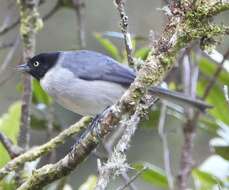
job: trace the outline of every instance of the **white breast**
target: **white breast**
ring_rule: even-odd
[[[95,115],[103,111],[107,107],[113,104],[121,97],[125,90],[125,88],[118,84],[104,81],[89,81],[80,79],[74,77],[73,73],[68,70],[60,66],[56,66],[47,72],[45,76],[41,79],[40,83],[44,90],[51,96],[61,105],[67,109],[72,111],[81,115]]]

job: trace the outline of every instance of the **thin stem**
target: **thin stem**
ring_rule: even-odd
[[[213,76],[209,82],[204,92],[202,99],[206,99],[208,95],[210,92],[210,91],[215,83],[223,68],[223,65],[227,58],[228,58],[229,54],[229,48],[226,53],[224,55],[223,59],[219,64],[216,71],[215,72]]]
[[[0,67],[0,75],[2,75],[7,67],[12,61],[13,58],[19,47],[20,43],[20,39],[19,35],[17,36],[12,48],[10,49],[8,53]]]
[[[132,177],[130,179],[127,183],[122,186],[116,189],[119,190],[123,190],[128,187],[142,174],[146,169],[144,166],[141,170],[140,170]]]
[[[73,3],[75,7],[76,17],[77,17],[78,29],[78,36],[80,47],[80,49],[82,49],[86,47],[85,32],[85,2],[82,2],[82,0],[73,0]]]
[[[174,182],[172,173],[171,169],[170,154],[168,144],[167,138],[164,127],[165,125],[166,117],[166,113],[167,107],[165,102],[162,102],[161,112],[158,127],[158,133],[161,139],[163,147],[163,151],[164,163],[165,170],[168,181],[169,189],[172,190],[174,189]]]
[[[132,42],[130,33],[129,32],[128,21],[128,17],[125,11],[125,1],[123,0],[115,0],[115,3],[119,12],[121,20],[120,24],[121,26],[121,30],[123,34],[124,38],[124,40],[127,56],[129,66],[133,67],[134,65],[133,52]]]
[[[0,132],[0,141],[5,148],[9,154],[11,158],[14,158],[21,154],[23,151],[23,149],[19,147],[18,146],[13,144],[13,143],[7,136]]]
[[[184,143],[182,148],[180,170],[179,175],[177,181],[177,185],[178,189],[182,190],[187,188],[187,184],[188,178],[193,166],[192,154],[193,142],[194,139],[196,126],[198,122],[198,120],[200,113],[199,111],[195,111],[193,115],[188,118],[185,124],[183,129],[184,137]],[[203,94],[202,99],[206,99],[215,83],[222,70],[224,62],[229,55],[229,49],[225,54],[223,60],[219,64],[216,70],[208,84]],[[197,77],[194,79],[197,80]]]
[[[109,157],[111,157],[113,149],[118,140],[120,139],[123,134],[125,130],[125,128],[120,126],[121,127],[119,127],[113,132],[111,136],[108,137],[108,141],[104,144],[104,148],[105,148],[107,152]],[[128,172],[125,172],[121,174],[121,178],[123,179],[125,183],[129,183],[128,182],[130,179],[127,173]],[[133,183],[130,184],[130,188],[131,190],[135,190],[137,189]]]
[[[35,46],[36,40],[35,36],[37,31],[35,29],[37,26],[39,17],[36,15],[38,14],[37,9],[37,2],[32,0],[24,1],[20,0],[18,2],[20,10],[20,24],[21,22],[20,33],[22,38],[23,48],[23,62],[25,63],[34,55],[35,51]],[[23,74],[22,79],[23,88],[22,97],[21,118],[20,127],[20,131],[18,139],[18,145],[28,150],[30,138],[29,132],[30,122],[30,109],[32,98],[32,89],[31,76],[27,75],[28,74]],[[25,29],[26,27],[27,31],[25,33]]]
[[[181,154],[180,168],[179,175],[177,181],[177,189],[182,190],[187,189],[187,187],[189,175],[193,166],[192,150],[193,146],[193,142],[195,134],[195,125],[198,120],[198,116],[197,118],[195,114],[193,114],[194,110],[191,108],[187,107],[185,110],[186,116],[187,118],[185,123],[183,127],[184,142],[182,147]],[[185,51],[184,57],[182,61],[183,61],[183,71],[182,69],[183,78],[184,92],[185,90],[186,94],[194,98],[195,98],[196,90],[196,84],[198,80],[198,67],[192,61],[191,56],[190,58],[191,50],[192,46]],[[189,79],[188,81],[187,79],[187,75]]]

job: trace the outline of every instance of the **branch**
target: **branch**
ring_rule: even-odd
[[[85,2],[82,2],[82,0],[72,0],[73,2],[73,4],[75,8],[76,14],[78,25],[78,37],[80,45],[80,49],[84,48],[86,47],[85,34],[85,12],[84,14],[85,6]]]
[[[123,190],[129,186],[146,170],[146,167],[144,167],[140,170],[132,177],[131,178],[127,183],[122,186],[116,189],[119,190]]]
[[[17,18],[17,20],[9,24],[3,24],[3,25],[0,29],[0,36],[5,34],[13,29],[20,24],[20,18]],[[52,9],[41,18],[45,21],[52,17],[60,8],[61,6],[59,5],[61,5],[59,1],[58,1]],[[39,5],[43,4],[46,1],[42,1],[40,0],[40,4]]]
[[[12,141],[6,136],[2,133],[0,131],[0,141],[3,145],[9,154],[11,158],[14,158],[21,154],[23,151],[24,150],[16,145],[14,145]]]
[[[43,24],[41,19],[37,10],[38,4],[37,6],[37,1],[31,0],[21,0],[17,1],[17,2],[19,6],[20,12],[20,24],[21,22],[20,30],[20,34],[22,39],[23,45],[23,62],[27,62],[29,58],[33,57],[35,52],[35,36],[38,31],[42,28]],[[22,101],[21,114],[20,131],[18,139],[18,145],[22,147],[27,149],[29,146],[29,132],[28,132],[30,124],[30,108],[32,97],[32,91],[31,76],[27,75],[28,74],[23,74],[22,80],[23,86]]]
[[[165,170],[168,181],[169,189],[172,190],[174,189],[174,182],[172,172],[171,170],[170,155],[168,144],[167,138],[166,134],[164,130],[166,129],[164,129],[166,118],[166,113],[167,107],[165,102],[162,102],[162,104],[160,116],[158,127],[158,133],[161,139],[163,147],[163,158]]]
[[[121,126],[117,127],[111,134],[112,135],[108,135],[104,140],[105,140],[104,145],[104,147],[107,153],[109,158],[112,154],[114,146],[116,145],[118,140],[120,139],[123,134],[125,130],[126,129]],[[122,173],[120,177],[122,178],[125,183],[127,183],[131,180],[130,179],[127,173],[127,172],[123,172],[125,173]],[[130,189],[131,190],[137,190],[137,189],[133,183],[131,183],[129,187]]]
[[[187,11],[185,14],[181,11],[172,16],[156,46],[151,51],[146,62],[142,66],[137,75],[136,79],[122,97],[118,103],[114,105],[100,117],[90,129],[86,131],[75,145],[71,152],[62,159],[56,163],[47,165],[39,169],[34,171],[32,175],[25,182],[19,189],[27,190],[31,189],[35,190],[40,189],[46,185],[62,177],[67,175],[75,169],[91,152],[98,144],[100,140],[99,139],[111,132],[115,125],[116,125],[124,118],[131,116],[135,111],[136,106],[138,105],[140,100],[145,94],[148,88],[159,84],[174,64],[177,53],[188,44],[192,41],[203,37],[207,34],[211,37],[224,34],[226,32],[221,27],[213,26],[208,23],[200,25],[196,25],[196,22],[201,20],[201,16],[194,19],[185,16],[191,12],[195,12],[194,7],[193,10]]]
[[[74,124],[69,127],[63,131],[57,136],[46,143],[42,145],[31,149],[10,161],[2,168],[0,170],[0,180],[11,172],[16,170],[25,163],[36,159],[43,155],[48,153],[54,149],[58,146],[62,144],[70,137],[78,133],[83,129],[90,123],[91,119],[90,117],[83,117],[81,120]]]
[[[125,128],[124,134],[123,135],[117,144],[115,148],[107,162],[103,165],[102,166],[99,160],[98,163],[99,176],[97,181],[96,190],[105,190],[109,182],[109,179],[113,173],[115,177],[116,176],[119,175],[125,172],[129,167],[129,166],[126,162],[126,158],[125,151],[128,149],[131,138],[135,132],[139,123],[140,119],[140,114],[139,110],[137,110],[130,120],[122,122],[119,127],[124,128]]]
[[[209,82],[206,88],[202,98],[205,99],[206,99],[208,95],[210,92],[210,91],[215,83],[223,68],[223,65],[226,60],[229,56],[229,48],[225,54],[224,53],[223,59],[219,64],[216,71],[215,72],[213,76]]]
[[[18,18],[17,20],[10,24],[5,25],[5,23],[0,29],[0,35],[4,35],[5,34],[12,29],[16,27],[19,23],[20,22]]]
[[[13,42],[3,43],[5,42],[1,43],[0,44],[0,49],[5,49],[13,46],[14,43]]]
[[[195,131],[196,127],[200,113],[201,112],[197,111],[191,116],[193,117],[189,117],[184,125],[183,131],[184,135],[184,142],[181,153],[181,160],[180,169],[177,181],[177,188],[181,190],[186,189],[187,187],[188,178],[192,169],[193,165],[192,157],[193,139],[194,141]],[[225,54],[221,63],[219,63],[217,68],[211,79],[208,84],[203,94],[202,99],[205,100],[209,94],[223,68],[223,65],[229,55],[229,49]]]
[[[55,5],[47,14],[42,17],[43,20],[45,21],[52,17],[53,15],[57,13],[57,11],[60,11],[58,10],[62,7],[61,6],[59,1],[57,1]]]
[[[1,64],[0,71],[0,75],[2,75],[9,64],[11,63],[14,56],[17,51],[18,48],[20,44],[20,38],[21,37],[17,36],[12,48],[10,49],[4,60],[3,64]]]
[[[133,49],[132,45],[131,36],[129,32],[128,25],[128,17],[125,11],[125,0],[114,0],[115,4],[120,15],[121,21],[120,26],[121,24],[121,30],[123,34],[124,38],[125,45],[126,49],[127,57],[129,66],[133,67],[134,66],[134,62],[132,53]]]
[[[182,190],[187,188],[189,174],[193,166],[192,150],[193,146],[193,142],[195,134],[195,125],[193,125],[197,122],[198,118],[197,119],[193,113],[195,111],[191,108],[186,107],[185,111],[186,115],[186,121],[183,127],[184,143],[182,147],[181,154],[180,169],[177,184],[177,189]],[[192,47],[188,48],[190,49],[186,49],[182,62],[183,62],[183,82],[185,94],[191,97],[195,98],[196,92],[196,84],[198,80],[198,72],[199,74],[198,66],[194,64],[190,57],[191,53],[191,49],[190,48],[194,48]],[[193,119],[196,118],[197,120]]]

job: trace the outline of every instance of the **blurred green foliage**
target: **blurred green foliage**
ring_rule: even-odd
[[[145,162],[139,162],[141,163],[137,163],[133,164],[133,167],[138,171],[142,170],[144,167],[145,169],[141,174],[141,178],[145,181],[153,185],[164,189],[168,189],[168,183],[167,178],[164,171],[156,166],[152,164]]]
[[[21,109],[21,104],[20,102],[16,102],[10,106],[8,112],[2,115],[0,119],[0,132],[4,133],[7,137],[11,139],[16,145],[17,141],[17,138],[19,130],[20,121]],[[4,147],[0,143],[0,153],[1,157],[0,162],[0,167],[1,167],[9,160],[9,156],[7,152]]]
[[[92,176],[89,176],[87,180],[79,187],[79,190],[94,190],[96,186],[97,178],[95,175],[90,175]]]
[[[37,80],[33,79],[32,83],[33,89],[33,98],[35,103],[42,103],[48,106],[49,104],[50,106],[52,102],[52,98],[41,88],[40,84]]]

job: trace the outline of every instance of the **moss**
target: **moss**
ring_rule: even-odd
[[[173,59],[174,61],[173,56],[167,55],[168,56],[164,56],[160,57],[160,59],[161,63],[165,66],[169,66],[169,65],[173,64]]]
[[[43,22],[37,10],[37,6],[36,4],[32,5],[26,5],[26,3],[22,0],[17,0],[17,2],[20,8],[20,24],[21,22],[20,29],[20,33],[23,38],[29,38],[28,37],[31,35],[33,35],[43,28]],[[30,41],[27,39],[24,40],[28,42]]]

